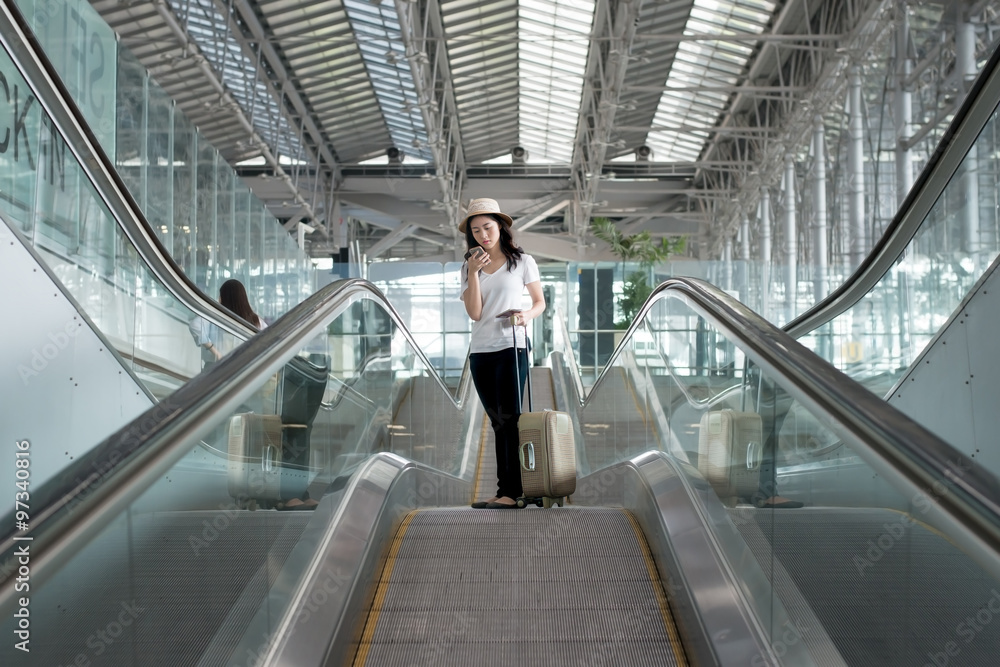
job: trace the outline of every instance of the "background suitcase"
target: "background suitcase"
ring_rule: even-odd
[[[313,426],[325,395],[330,367],[329,359],[326,355],[314,354],[309,359],[295,357],[283,368],[279,409],[283,426],[281,472],[281,499],[302,498],[325,462],[332,460],[332,453],[321,449],[315,452],[312,438]],[[329,446],[329,439],[319,438],[319,447]]]
[[[700,423],[698,469],[723,500],[735,504],[737,498],[751,499],[759,487],[762,446],[762,424],[760,415],[752,412],[739,412],[729,409],[714,411],[703,413]]]
[[[228,446],[228,488],[230,496],[237,500],[239,505],[253,507],[253,501],[279,501],[281,492],[282,424],[280,415],[265,415],[253,413],[241,413],[233,416],[229,423]]]
[[[563,505],[566,497],[572,494],[576,487],[576,456],[575,439],[571,419],[567,413],[547,410],[540,412],[531,412],[531,375],[529,367],[527,375],[528,393],[528,412],[520,415],[518,423],[519,437],[519,454],[522,489],[522,498],[516,500],[521,507],[530,502],[547,508],[554,504]],[[518,403],[521,404],[517,348],[515,335],[515,368],[518,392]],[[527,342],[527,329],[525,325],[525,334]]]

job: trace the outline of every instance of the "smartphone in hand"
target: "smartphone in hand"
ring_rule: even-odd
[[[509,318],[516,313],[521,312],[521,309],[509,309],[497,315],[496,318],[499,319]]]
[[[468,251],[465,255],[465,259],[468,259],[473,256],[479,256],[485,254],[485,250],[480,246],[476,246]]]

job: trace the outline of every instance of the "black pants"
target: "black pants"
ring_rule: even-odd
[[[519,498],[522,492],[518,454],[518,419],[521,412],[518,402],[518,390],[515,384],[515,365],[514,348],[508,348],[497,352],[476,353],[470,354],[470,369],[477,392],[491,423],[495,435],[498,478],[497,497]],[[519,381],[522,396],[528,369],[527,350],[518,348]]]

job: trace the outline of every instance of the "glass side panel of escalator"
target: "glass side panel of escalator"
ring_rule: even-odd
[[[246,650],[259,651],[266,638],[248,635],[250,626],[274,632],[320,539],[341,501],[352,474],[375,452],[393,452],[456,476],[465,464],[463,431],[471,421],[410,346],[381,304],[368,295],[356,300],[334,319],[316,328],[316,335],[273,376],[251,388],[233,390],[240,404],[232,413],[216,415],[186,447],[174,465],[95,536],[44,583],[31,581],[32,664],[79,664],[81,654],[90,664],[161,665],[235,664],[246,659]],[[12,641],[0,647],[0,663],[16,665]],[[93,638],[111,625],[115,641],[98,644]],[[10,637],[14,621],[7,618],[2,629]],[[113,476],[99,483],[117,484]]]
[[[582,443],[581,475],[658,448],[679,461],[692,486],[709,485],[720,520],[710,527],[779,658],[794,644],[805,646],[816,665],[991,664],[1000,645],[1000,585],[996,554],[989,558],[964,544],[951,523],[938,512],[938,501],[954,491],[953,476],[962,474],[961,458],[932,485],[917,493],[901,493],[870,465],[866,452],[848,445],[838,428],[793,398],[791,382],[763,371],[740,345],[693,310],[683,298],[663,298],[655,303],[639,330],[589,397],[581,416]],[[733,427],[732,447],[712,446],[713,438]],[[660,341],[657,355],[649,355],[648,338]]]

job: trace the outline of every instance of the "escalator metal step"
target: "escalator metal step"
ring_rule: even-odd
[[[504,510],[459,509],[420,510],[408,515],[393,541],[358,648],[354,665],[401,665],[424,664],[457,665],[568,665],[591,664],[686,665],[662,585],[640,531],[631,516],[621,509],[579,508]]]

